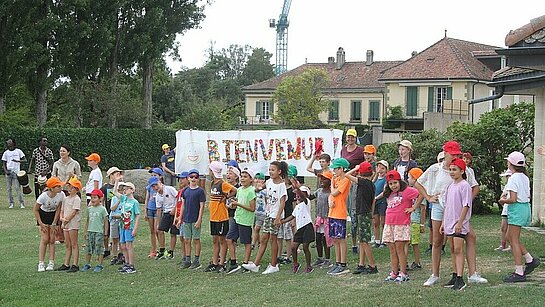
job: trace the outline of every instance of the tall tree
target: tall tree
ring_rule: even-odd
[[[254,48],[251,55],[248,58],[246,65],[243,70],[240,80],[240,84],[244,86],[252,84],[266,80],[270,78],[274,77],[274,67],[271,63],[272,54],[268,52],[263,48]]]

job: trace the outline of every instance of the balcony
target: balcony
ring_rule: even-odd
[[[278,123],[276,123],[270,118],[264,118],[259,115],[255,115],[257,116],[251,116],[239,117],[239,126],[264,125],[275,125]]]

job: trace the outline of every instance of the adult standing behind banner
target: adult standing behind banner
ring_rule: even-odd
[[[42,137],[38,139],[38,147],[33,150],[28,169],[29,174],[34,173],[34,187],[36,200],[45,188],[45,180],[51,177],[52,168],[53,168],[54,159],[52,150],[48,146],[48,141],[46,137]]]
[[[161,164],[164,174],[163,173],[164,184],[166,185],[175,187],[177,183],[177,178],[175,172],[175,148],[171,150],[169,144],[163,144],[162,146],[163,154],[161,158]]]
[[[15,187],[18,197],[21,208],[25,208],[23,196],[22,191],[17,178],[17,174],[20,170],[20,163],[26,161],[25,155],[20,149],[16,148],[16,142],[14,138],[9,138],[6,142],[7,150],[2,154],[3,170],[6,177],[7,187],[9,199],[9,208],[14,208],[14,200],[12,191],[12,187]]]

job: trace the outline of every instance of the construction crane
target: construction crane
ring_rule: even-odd
[[[269,19],[269,24],[270,28],[276,28],[276,59],[275,74],[279,75],[287,71],[287,59],[288,51],[287,53],[288,43],[288,29],[289,25],[288,16],[291,4],[291,0],[284,0],[282,11],[277,22],[273,19]]]

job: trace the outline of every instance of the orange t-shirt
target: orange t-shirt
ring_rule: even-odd
[[[228,214],[228,210],[226,206],[226,202],[227,196],[233,187],[232,185],[222,180],[217,183],[212,183],[210,194],[209,208],[210,212],[210,222],[221,222],[229,220]]]
[[[333,197],[334,207],[329,209],[328,217],[331,218],[347,220],[347,200],[351,185],[351,181],[346,177],[342,179],[338,177],[333,177],[333,187],[337,189],[341,193],[338,195]]]

